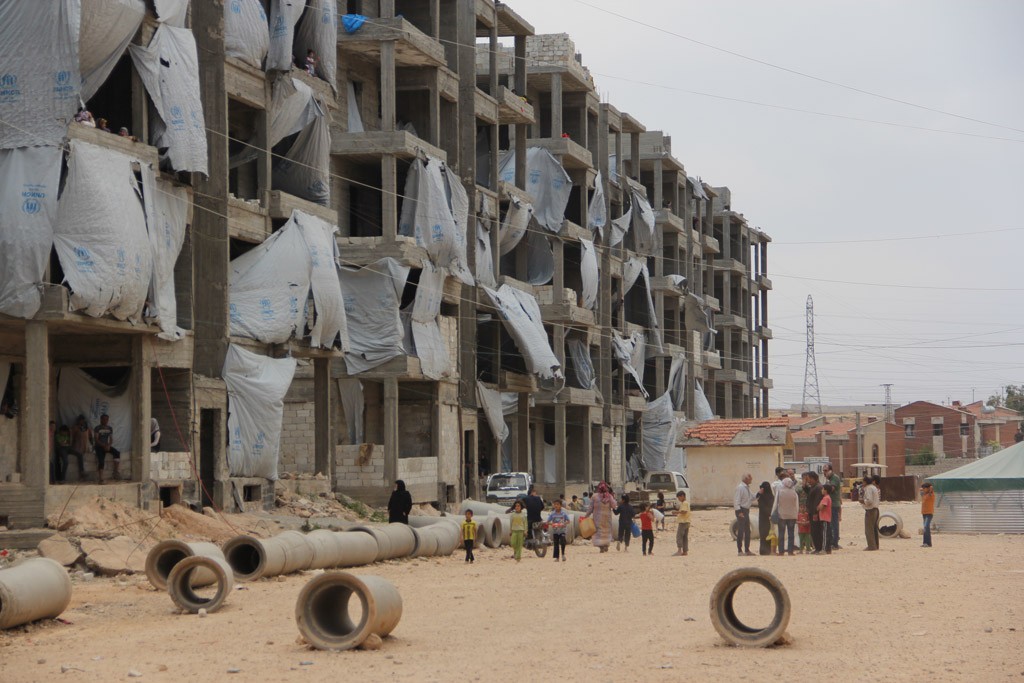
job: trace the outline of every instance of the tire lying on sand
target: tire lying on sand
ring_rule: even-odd
[[[710,603],[710,614],[713,626],[720,635],[732,645],[748,647],[767,647],[779,641],[783,636],[790,620],[791,605],[788,593],[780,580],[768,571],[754,567],[746,567],[733,570],[724,575],[716,584],[711,594]],[[735,593],[740,586],[748,582],[756,583],[766,588],[772,596],[775,604],[774,617],[767,627],[760,629],[751,627],[745,624],[737,617],[734,605]]]
[[[295,607],[296,621],[300,632],[307,642],[315,648],[326,650],[347,650],[360,646],[372,633],[382,638],[390,634],[400,621],[402,614],[402,600],[397,588],[387,580],[376,576],[358,576],[342,572],[329,572],[316,577],[307,583],[300,592]],[[349,610],[349,602],[355,597],[362,607],[358,622],[353,619]]]
[[[903,529],[903,522],[899,514],[895,512],[884,512],[879,515],[878,523],[879,535],[886,538],[899,538]],[[887,522],[883,523],[886,519]]]
[[[167,590],[174,604],[184,611],[195,614],[204,609],[211,613],[219,609],[234,588],[234,574],[232,568],[223,557],[215,557],[200,555],[194,555],[185,558],[174,565],[167,579]],[[204,597],[195,592],[196,582],[192,575],[200,571],[211,574],[215,577],[216,591],[212,598]]]

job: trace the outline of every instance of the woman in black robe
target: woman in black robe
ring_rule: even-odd
[[[392,493],[387,506],[389,517],[389,523],[399,523],[408,524],[409,514],[412,509],[413,503],[411,495],[407,490],[403,480],[396,480],[395,485],[395,489]]]
[[[771,513],[774,506],[774,495],[770,484],[766,481],[760,485],[756,498],[758,506],[758,524],[760,541],[759,550],[759,555],[771,555],[771,545],[767,539],[772,527],[771,518]]]

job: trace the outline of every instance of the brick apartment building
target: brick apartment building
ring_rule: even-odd
[[[896,423],[886,422],[872,416],[860,425],[861,444],[859,449],[857,427],[854,421],[843,420],[819,424],[793,433],[794,453],[793,460],[823,457],[828,458],[836,470],[846,476],[855,475],[851,465],[857,462],[877,463],[886,466],[885,476],[901,476],[905,474],[905,456],[906,450],[904,428]]]
[[[981,400],[970,404],[963,405],[962,409],[971,413],[976,418],[977,432],[976,436],[979,446],[979,454],[988,454],[984,451],[993,449],[997,444],[1000,449],[1015,444],[1015,436],[1022,428],[1022,416],[1020,412],[1004,407],[996,407],[986,406]],[[953,406],[958,406],[959,402],[954,402]]]
[[[925,448],[930,448],[939,457],[977,457],[978,438],[976,434],[977,417],[971,412],[957,407],[960,403],[954,403],[953,408],[926,401],[916,401],[895,409],[895,422],[904,428],[905,454],[909,456],[919,452]]]

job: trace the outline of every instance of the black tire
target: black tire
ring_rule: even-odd
[[[713,626],[720,635],[732,645],[748,647],[767,647],[779,641],[783,636],[788,625],[791,612],[791,605],[788,593],[779,579],[766,570],[754,567],[746,567],[733,570],[725,575],[716,583],[710,598],[710,614]],[[737,590],[742,583],[753,582],[764,586],[772,595],[775,605],[775,614],[770,624],[763,629],[752,628],[743,623],[737,618],[733,604],[733,599]]]
[[[546,555],[548,546],[543,544],[537,544],[534,548],[535,555],[540,558],[544,558]]]

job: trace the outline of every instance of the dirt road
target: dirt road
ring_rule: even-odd
[[[842,550],[830,556],[738,557],[726,531],[731,510],[695,511],[689,557],[674,557],[674,527],[659,533],[653,557],[641,557],[639,545],[602,555],[588,545],[571,546],[565,563],[530,556],[515,564],[508,549],[478,551],[478,562],[467,566],[459,553],[449,558],[392,562],[355,571],[388,577],[400,588],[405,605],[401,623],[379,652],[320,653],[297,643],[293,601],[313,572],[243,585],[220,611],[203,618],[175,613],[167,595],[152,590],[142,576],[77,582],[66,625],[52,622],[0,634],[0,680],[7,682],[64,680],[105,681],[125,679],[132,670],[148,681],[245,681],[394,680],[436,681],[549,680],[634,681],[645,680],[789,680],[817,678],[850,681],[1022,680],[1024,669],[1024,603],[1019,589],[1024,579],[1024,537],[935,535],[935,548],[920,548],[918,508],[910,504],[882,506],[900,511],[913,538],[883,542],[881,552],[864,553],[860,507],[847,504]],[[726,571],[745,564],[769,568],[787,585],[794,607],[789,629],[792,645],[768,650],[744,650],[727,647],[712,629],[707,609],[711,587]],[[753,621],[767,618],[767,595],[743,597],[741,589],[740,610]],[[60,677],[62,664],[75,667]]]

